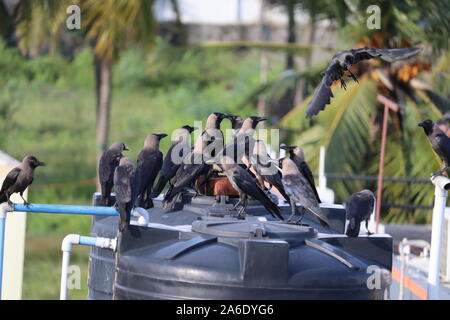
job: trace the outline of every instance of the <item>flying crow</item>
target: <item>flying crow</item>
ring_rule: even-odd
[[[416,47],[412,48],[384,49],[380,49],[364,47],[365,48],[346,50],[339,52],[332,57],[332,62],[322,74],[322,80],[315,92],[314,96],[308,105],[308,109],[306,114],[306,118],[316,115],[322,110],[324,110],[326,105],[330,103],[330,100],[333,96],[330,86],[336,81],[340,81],[342,87],[346,90],[346,85],[343,78],[346,70],[348,71],[353,80],[358,82],[357,77],[348,69],[353,65],[358,63],[361,61],[379,57],[385,61],[392,62],[409,58],[415,55],[421,51],[421,48]]]

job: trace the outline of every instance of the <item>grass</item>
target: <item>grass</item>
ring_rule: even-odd
[[[33,203],[44,203],[89,205],[95,188],[96,164],[95,123],[95,96],[92,65],[92,55],[89,50],[83,50],[71,61],[44,56],[33,59],[25,59],[19,54],[0,45],[0,131],[8,133],[0,136],[0,148],[19,160],[32,153],[48,165],[37,169],[34,183],[29,190],[29,201]],[[204,120],[212,111],[237,112],[245,117],[255,112],[251,105],[235,110],[260,83],[258,53],[237,51],[180,52],[172,59],[163,45],[147,60],[145,55],[133,50],[124,52],[114,68],[114,88],[112,96],[112,110],[110,126],[110,142],[122,141],[131,149],[125,154],[135,160],[146,136],[152,133],[166,133],[170,136],[173,130],[187,124],[193,125],[195,120]],[[38,214],[28,214],[27,226],[23,295],[23,299],[59,299],[61,256],[60,244],[65,235],[71,233],[90,234],[91,218],[85,216]],[[81,289],[69,291],[69,299],[85,299],[87,295],[87,269],[89,248],[76,246],[71,262],[81,267]],[[161,148],[164,153],[170,147],[170,138],[162,139]],[[281,69],[275,66],[268,78],[278,77]]]

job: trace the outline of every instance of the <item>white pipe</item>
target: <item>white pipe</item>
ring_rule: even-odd
[[[60,300],[67,300],[67,278],[68,270],[70,263],[70,256],[73,245],[86,245],[109,249],[115,251],[116,249],[117,240],[108,238],[98,237],[83,237],[77,234],[69,234],[64,238],[61,247],[62,252],[63,250],[62,268],[61,277],[60,296]]]
[[[430,257],[428,277],[428,299],[434,300],[439,298],[440,270],[440,263],[442,248],[443,227],[446,203],[446,199],[448,194],[447,190],[450,188],[450,179],[440,175],[431,177],[432,182],[435,186],[435,197],[432,220],[432,229],[431,242]]]
[[[149,222],[149,216],[148,211],[143,208],[139,207],[135,207],[132,215],[140,217],[138,219],[138,225],[145,226],[147,226]]]
[[[326,147],[322,146],[320,148],[320,152],[319,171],[319,188],[324,189],[326,189],[327,181],[325,174],[325,148]]]

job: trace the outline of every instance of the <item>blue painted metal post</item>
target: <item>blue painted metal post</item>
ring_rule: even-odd
[[[0,301],[2,298],[2,285],[3,271],[4,251],[5,230],[6,222],[6,215],[7,215],[6,211],[2,208],[0,208]]]

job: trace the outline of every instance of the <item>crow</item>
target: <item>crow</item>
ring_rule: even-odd
[[[127,157],[122,157],[119,162],[119,165],[115,168],[114,175],[114,183],[116,195],[116,205],[119,211],[119,231],[124,233],[130,222],[131,212],[136,201],[139,184],[139,179],[136,173],[136,168],[132,160]]]
[[[237,218],[244,219],[245,217],[245,211],[248,205],[248,198],[250,197],[257,200],[262,203],[266,210],[270,212],[273,217],[279,220],[283,220],[279,208],[264,192],[257,184],[248,171],[238,165],[229,157],[221,156],[217,163],[222,169],[233,187],[239,194],[240,201],[233,208],[234,211],[240,204],[241,208],[237,212]]]
[[[224,146],[224,137],[223,133],[220,129],[220,125],[223,119],[231,117],[233,115],[218,112],[214,112],[209,115],[206,121],[205,129],[202,133],[208,141],[208,145],[209,147],[204,150],[205,154],[211,155],[211,157],[215,157],[222,150]]]
[[[12,203],[10,200],[10,196],[14,193],[19,193],[24,202],[24,203],[28,205],[28,203],[23,197],[23,193],[28,186],[32,184],[34,177],[34,170],[39,166],[45,166],[45,163],[40,161],[34,156],[26,156],[20,165],[10,171],[3,182],[2,187],[0,191],[0,203],[6,202],[6,200],[11,207]]]
[[[308,181],[316,197],[318,203],[321,203],[321,200],[317,191],[313,174],[308,164],[305,159],[305,155],[303,149],[297,146],[281,146],[280,148],[285,150],[289,152],[289,156],[291,160],[295,163],[297,167],[302,174]]]
[[[235,137],[241,128],[243,124],[244,120],[238,115],[230,115],[229,119],[230,119],[232,127],[232,137]]]
[[[111,145],[109,149],[104,152],[100,158],[98,171],[101,188],[101,201],[102,205],[107,206],[111,206],[110,199],[110,195],[113,187],[114,173],[115,169],[119,164],[120,158],[123,157],[122,151],[129,150],[123,142],[116,142]]]
[[[350,220],[346,231],[346,235],[350,237],[357,237],[359,234],[361,221],[365,221],[365,225],[368,235],[372,234],[368,228],[368,224],[369,220],[374,208],[375,200],[374,194],[369,190],[365,189],[361,191],[353,194],[348,200],[345,207],[346,211],[346,220]]]
[[[295,163],[290,158],[284,158],[282,162],[282,180],[284,189],[291,201],[291,207],[292,213],[288,220],[289,222],[296,212],[296,203],[299,203],[302,208],[303,206],[301,217],[297,222],[298,224],[302,220],[305,210],[308,210],[318,218],[322,226],[329,228],[329,222],[325,215],[322,212],[316,197],[307,179],[298,169]]]
[[[153,190],[153,198],[158,196],[162,191],[167,183],[168,181],[170,185],[172,185],[170,181],[175,175],[177,171],[181,164],[181,162],[189,151],[191,150],[190,134],[198,128],[186,125],[174,131],[174,136],[173,143],[169,149],[164,159],[157,183]]]
[[[159,148],[160,140],[167,136],[166,134],[150,134],[145,140],[143,149],[139,152],[138,159],[137,173],[139,178],[138,201],[139,206],[146,209],[153,208],[152,193],[153,184],[157,175],[161,168],[163,163],[163,155]]]
[[[234,160],[234,162],[241,165],[242,163],[242,159],[244,155],[249,159],[254,147],[254,141],[255,141],[253,137],[256,127],[259,122],[267,120],[267,118],[263,117],[252,116],[246,119],[245,119],[240,129],[234,137],[232,141],[227,144],[224,148],[222,155],[230,157]]]
[[[290,203],[289,197],[286,193],[282,181],[282,176],[274,164],[274,161],[267,152],[266,146],[262,140],[255,140],[255,146],[254,144],[253,154],[250,158],[250,162],[251,166],[255,169],[257,180],[264,189],[264,182],[267,182],[269,185],[269,190],[274,186],[281,194],[285,198],[288,203]]]
[[[183,159],[183,163],[179,167],[175,175],[175,181],[173,185],[166,193],[164,199],[165,204],[169,204],[178,194],[187,188],[193,186],[198,177],[206,171],[207,171],[210,166],[204,162],[203,155],[203,151],[209,143],[208,139],[202,133],[197,139],[193,150]]]
[[[440,175],[444,172],[446,172],[449,167],[450,163],[450,138],[446,135],[442,131],[437,124],[430,120],[426,120],[419,123],[418,126],[422,127],[428,139],[431,144],[432,148],[441,159],[444,163],[444,167],[432,175]]]
[[[339,52],[332,57],[332,62],[322,74],[322,80],[315,92],[314,96],[308,105],[308,109],[306,113],[306,118],[316,115],[322,110],[324,110],[326,105],[330,103],[333,94],[330,87],[334,82],[339,80],[342,88],[346,89],[346,85],[343,78],[346,70],[354,81],[358,82],[357,77],[348,69],[353,65],[358,63],[361,61],[379,57],[385,61],[392,62],[409,58],[419,53],[422,49],[417,47],[411,48],[385,49],[380,49],[364,47],[365,48],[346,50]]]

